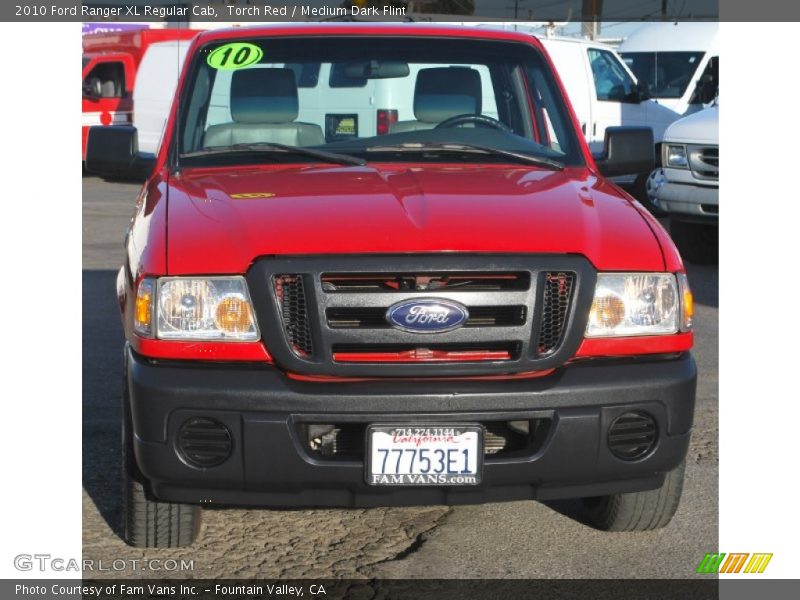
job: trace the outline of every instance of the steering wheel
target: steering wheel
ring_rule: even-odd
[[[437,124],[434,129],[454,127],[469,123],[473,123],[483,125],[507,133],[513,133],[509,127],[500,121],[489,116],[478,114],[463,114],[451,117]]]

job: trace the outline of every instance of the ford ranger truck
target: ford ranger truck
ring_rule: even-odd
[[[125,242],[126,257],[116,282],[125,333],[123,418],[124,538],[134,546],[162,547],[190,545],[198,534],[202,506],[345,507],[458,504],[582,497],[588,523],[605,530],[645,530],[666,526],[678,507],[693,417],[696,371],[692,355],[692,297],[680,256],[662,227],[637,203],[605,177],[648,171],[654,164],[652,132],[646,128],[609,128],[602,153],[591,155],[558,76],[540,42],[527,34],[460,27],[336,23],[208,31],[191,42],[161,148],[154,159],[138,152],[136,130],[128,125],[91,130],[86,167],[105,177],[146,177]],[[300,93],[322,70],[361,107],[370,80],[407,79],[394,88],[410,95],[374,107],[381,131],[345,105],[328,106],[324,96]]]

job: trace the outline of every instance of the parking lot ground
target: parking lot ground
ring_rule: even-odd
[[[128,560],[121,569],[83,575],[89,577],[184,577],[201,578],[249,577],[344,578],[357,577],[584,578],[690,578],[704,553],[718,548],[718,389],[718,279],[716,267],[687,266],[696,301],[696,358],[700,374],[694,427],[681,506],[671,525],[661,531],[629,534],[596,532],[575,520],[577,502],[520,502],[451,508],[439,507],[288,511],[221,509],[204,511],[204,533],[194,547],[174,550],[144,550],[127,547],[120,539],[119,416],[122,334],[115,298],[115,275],[123,259],[122,243],[139,185],[83,178],[83,558],[102,562],[107,567],[115,560]],[[193,561],[186,570],[166,572],[162,568],[166,559]],[[161,560],[162,570],[151,570],[142,560]]]

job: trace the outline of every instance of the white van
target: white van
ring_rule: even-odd
[[[601,151],[607,127],[623,125],[652,127],[656,143],[662,140],[666,127],[678,117],[674,113],[649,100],[647,95],[639,85],[636,78],[611,46],[578,38],[554,37],[543,37],[539,39],[547,50],[562,81],[578,118],[580,126],[592,151]]]
[[[639,81],[646,85],[653,100],[667,116],[667,124],[708,106],[718,94],[719,73],[718,22],[669,22],[647,24],[638,28],[620,45],[619,52],[623,59]],[[645,196],[651,203],[655,203],[659,189],[664,182],[663,171],[659,165],[645,180],[637,179],[638,197]],[[656,147],[656,157],[661,157],[661,143]],[[659,143],[663,137],[663,130],[655,140]]]
[[[137,128],[139,151],[147,153],[157,153],[172,103],[181,69],[191,41],[187,40],[154,43],[149,46],[143,57],[138,70],[135,88],[133,94],[133,125]]]
[[[718,37],[718,22],[693,22],[665,23],[661,22],[643,25],[626,38],[619,48],[619,53],[638,80],[648,86],[650,95],[656,102],[674,112],[677,118],[699,110],[711,103],[718,94],[719,64]]]

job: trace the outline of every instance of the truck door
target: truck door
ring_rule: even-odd
[[[84,58],[82,89],[82,156],[85,157],[88,128],[94,125],[103,125],[126,124],[131,122],[132,108],[132,87],[133,75],[132,60],[126,55],[100,55],[95,57]]]
[[[592,78],[593,88],[593,121],[591,131],[586,134],[592,152],[602,150],[606,128],[613,126],[638,126],[647,125],[646,104],[639,99],[635,81],[617,56],[612,51],[594,47],[588,47],[585,52]]]

